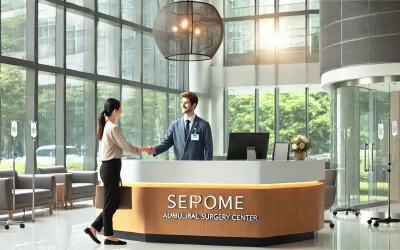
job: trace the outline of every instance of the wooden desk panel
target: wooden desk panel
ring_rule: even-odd
[[[323,228],[324,218],[324,183],[314,182],[287,184],[245,185],[216,185],[208,184],[204,185],[192,184],[157,184],[125,183],[124,186],[132,186],[132,210],[118,210],[114,216],[114,230],[143,234],[176,235],[199,236],[228,237],[263,238],[277,236],[313,232]],[[179,209],[177,208],[169,209],[168,196],[172,194],[179,195],[201,195],[203,200],[207,195],[222,196],[225,200],[230,196],[243,196],[243,210],[231,210],[226,208],[209,210],[204,207],[203,203],[196,208]],[[258,215],[258,222],[243,221],[195,220],[163,219],[163,213],[185,213],[208,214],[221,214]]]

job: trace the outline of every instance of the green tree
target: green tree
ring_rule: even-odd
[[[0,118],[1,122],[0,141],[0,156],[1,160],[8,159],[12,159],[13,147],[13,141],[10,135],[10,124],[7,120],[26,120],[26,87],[22,72],[18,69],[14,68],[2,67],[0,71]],[[25,145],[24,136],[24,124],[18,124],[18,133],[20,135],[16,137],[16,150],[17,156],[23,156],[25,149]],[[23,174],[24,171],[24,163],[18,163],[18,171]],[[0,168],[8,168],[11,166],[1,161]]]
[[[2,54],[7,54],[11,52],[15,52],[24,51],[25,43],[25,14],[21,14],[13,17],[5,18],[1,20],[1,48]]]
[[[274,121],[275,114],[274,111],[275,103],[274,98],[274,94],[272,93],[267,93],[263,94],[260,94],[259,103],[259,120],[260,132],[268,132],[270,133],[269,144],[268,152],[272,154],[273,148],[273,142],[275,141],[274,130],[275,126]]]
[[[228,108],[228,129],[229,133],[232,132],[255,132],[255,110],[254,112],[255,104],[255,99],[254,95],[248,94],[241,95],[229,95]]]
[[[1,117],[2,121],[7,121],[7,119],[12,119],[25,120],[25,116],[26,112],[25,110],[26,104],[26,87],[25,82],[23,78],[22,72],[18,69],[14,68],[2,67],[0,71],[0,83],[1,111]]]
[[[330,116],[331,114],[330,109],[330,97],[328,93],[323,93],[310,93],[309,96],[309,140],[310,138],[314,146],[310,149],[309,154],[313,155],[317,154],[328,153],[330,149]]]
[[[22,71],[20,69],[2,66],[0,70],[0,120],[1,124],[0,139],[0,169],[5,168],[9,168],[10,164],[3,160],[5,159],[12,159],[13,147],[13,142],[10,135],[10,125],[8,120],[26,120],[26,86]],[[18,16],[2,19],[1,26],[1,53],[6,55],[10,52],[17,52],[24,48],[25,30],[25,15],[18,15]],[[25,147],[25,141],[23,136],[25,132],[24,125],[19,124],[18,129],[19,136],[16,139],[16,152],[19,157],[24,155]],[[23,174],[25,163],[17,159],[17,171]]]
[[[306,116],[305,97],[304,93],[279,93],[279,137],[281,142],[289,142],[291,138],[297,135],[306,135]]]
[[[39,146],[48,145],[55,145],[56,119],[55,110],[56,112],[55,84],[47,84],[45,85],[39,85],[38,92],[38,118],[39,124],[38,122],[39,134]]]
[[[168,112],[167,97],[166,93],[159,92],[148,90],[143,90],[143,141],[145,146],[157,145],[163,138],[168,127]],[[156,157],[155,159],[167,159],[167,152]],[[143,154],[143,159],[154,159],[154,157]]]
[[[311,93],[309,96],[309,138],[313,141],[313,146],[309,152],[312,155],[324,153],[328,153],[330,146],[330,101],[328,93]],[[279,124],[280,128],[279,133],[280,137],[279,141],[289,141],[290,138],[299,134],[306,135],[306,115],[305,98],[304,93],[281,93],[279,96]],[[255,128],[255,96],[246,94],[244,95],[229,95],[228,118],[228,128],[229,132],[254,132]],[[259,126],[260,132],[270,132],[269,153],[273,150],[275,119],[275,102],[273,93],[260,94],[259,103]]]

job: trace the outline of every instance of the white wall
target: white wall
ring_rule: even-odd
[[[210,79],[211,61],[209,60],[207,61],[193,62],[189,62],[189,91],[195,92],[199,98],[199,102],[198,106],[195,111],[196,114],[202,118],[210,122],[211,118],[211,102],[209,93],[210,87],[211,77]]]
[[[214,155],[222,155],[224,147],[224,88],[214,88],[210,95],[211,97],[210,103],[211,101],[211,123],[210,123],[212,130],[213,139]]]

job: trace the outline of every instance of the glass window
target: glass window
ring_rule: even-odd
[[[140,56],[141,44],[141,34],[129,28],[123,28],[122,31],[122,79],[132,80],[140,82],[141,75],[140,71],[141,65],[140,66],[141,60]]]
[[[37,163],[38,167],[51,166],[55,166],[56,136],[56,119],[55,115],[56,107],[56,99],[55,76],[51,74],[40,72],[38,75],[38,116],[39,142],[37,150],[40,153],[37,156]],[[42,152],[49,152],[49,154],[45,154]]]
[[[169,61],[169,88],[173,88],[176,89],[178,85],[178,78],[179,80],[178,73],[178,62],[176,61]]]
[[[152,28],[153,24],[153,20],[155,19],[157,11],[158,11],[157,5],[157,1],[142,1],[142,5],[143,14],[142,12],[143,18],[143,26],[147,27]]]
[[[307,54],[306,49],[306,27],[305,16],[299,16],[279,17],[279,32],[278,39],[280,40],[279,53],[279,63],[283,64],[288,63],[305,63]]]
[[[173,2],[170,0],[165,0],[151,1],[145,0],[147,1],[142,1],[143,8],[142,6],[143,11],[142,16],[143,14],[143,26],[151,28],[153,27],[153,22],[159,9],[160,9],[164,6],[170,2]]]
[[[17,0],[10,0],[6,1],[1,1],[1,47],[2,55],[23,59],[27,59],[26,52],[26,5],[25,1]]]
[[[319,10],[320,8],[320,0],[308,0],[308,9],[311,10]]]
[[[292,86],[279,87],[279,142],[290,142],[290,138],[295,136],[300,135],[306,136],[306,116],[305,93],[305,87],[297,87],[293,84]]]
[[[12,168],[13,160],[13,153],[16,152],[16,169],[18,173],[25,173],[25,157],[26,153],[25,140],[25,126],[21,124],[18,124],[18,134],[15,143],[15,152],[14,149],[14,143],[10,133],[11,126],[8,120],[17,120],[26,121],[26,70],[13,67],[8,65],[0,64],[0,78],[1,82],[0,87],[0,142],[0,169],[8,169]]]
[[[67,0],[65,1],[70,2],[80,6],[84,6],[83,5],[84,0]]]
[[[71,69],[90,73],[94,73],[94,52],[95,46],[93,46],[94,42],[94,20],[90,18],[83,16],[83,14],[78,14],[67,11],[66,16],[66,64],[68,69]]]
[[[308,62],[318,62],[319,60],[319,39],[320,33],[319,35],[320,29],[320,20],[319,15],[310,15],[308,16],[309,20],[308,25],[309,25],[308,30]]]
[[[97,64],[97,71],[99,75],[104,75],[114,77],[119,77],[119,65],[120,39],[120,31],[119,27],[100,21],[98,24],[98,31],[97,48],[98,52],[97,55],[98,59]]]
[[[260,52],[259,57],[259,63],[262,64],[274,64],[275,62],[275,48],[281,44],[281,40],[279,36],[275,34],[275,23],[274,18],[269,18],[267,19],[261,19],[259,22],[259,48]]]
[[[267,19],[261,19],[259,22],[259,37],[260,35],[259,44],[260,50],[274,50],[275,46],[277,46],[278,45],[280,41],[279,41],[278,37],[275,36],[275,23],[273,18],[269,18]]]
[[[135,23],[140,24],[140,16],[138,17],[135,13],[136,11],[134,10],[142,8],[141,7],[140,4],[141,1],[135,0],[121,0],[121,5],[122,19],[124,19]],[[137,4],[136,6],[134,5]]]
[[[180,95],[173,94],[169,94],[169,106],[168,104],[169,110],[169,124],[170,124],[176,120],[182,118],[181,105],[181,99]],[[169,151],[169,155],[168,155],[170,160],[174,159],[174,153],[173,146]]]
[[[168,78],[169,74],[168,69],[168,60],[164,58],[157,46],[155,46],[155,72],[157,72],[157,74],[155,74],[155,85],[158,86],[168,87]]]
[[[104,109],[104,105],[105,101],[109,98],[113,98],[117,99],[121,101],[120,98],[121,93],[120,90],[120,85],[102,82],[98,82],[97,85],[97,107],[96,118]],[[97,158],[97,169],[101,165],[101,161],[100,163],[98,156]],[[96,127],[96,134],[97,132],[97,125]]]
[[[96,145],[95,133],[92,132],[96,130],[97,115],[92,111],[95,101],[94,83],[78,79],[68,78],[66,80],[66,118],[67,122],[66,131],[66,158],[67,170],[71,171],[94,170],[95,163]]]
[[[253,0],[225,0],[225,17],[231,17],[250,16],[255,15],[255,1]]]
[[[228,132],[255,132],[255,93],[254,88],[233,88],[228,90]]]
[[[274,96],[275,88],[273,87],[262,87],[259,91],[259,132],[270,132],[268,152],[268,156],[272,155],[274,147],[275,138],[274,134],[275,122],[275,100]]]
[[[120,85],[109,83],[102,82],[98,82],[97,85],[97,110],[96,115],[100,114],[104,109],[104,105],[105,101],[109,98],[114,98],[121,101],[120,98],[120,93],[121,95],[120,89]]]
[[[66,1],[74,4],[77,5],[94,10],[94,0],[66,0]]]
[[[188,62],[178,61],[168,61],[169,65],[169,88],[183,90],[184,86],[185,73],[184,72]]]
[[[167,94],[165,93],[149,90],[143,89],[143,143],[145,146],[149,146],[158,145],[162,140],[169,126],[168,121],[168,107]],[[168,153],[164,153],[156,157],[150,156],[146,154],[142,154],[144,159],[168,159]]]
[[[275,7],[274,2],[276,1],[272,0],[259,0],[259,13],[260,15],[265,14],[270,14],[275,12]]]
[[[55,64],[56,39],[56,8],[48,5],[39,3],[38,6],[38,51],[39,63],[54,66]]]
[[[309,156],[320,158],[329,158],[330,146],[330,97],[328,93],[318,89],[310,89],[309,94],[309,138],[314,146],[308,152]]]
[[[279,12],[287,12],[300,11],[305,10],[305,0],[279,0]]]
[[[142,142],[142,107],[141,91],[139,88],[135,88],[127,86],[122,86],[122,98],[121,103],[123,111],[120,121],[120,126],[121,130],[128,141],[134,145],[141,146]],[[125,153],[125,157],[126,156],[137,158],[141,157],[134,154]]]
[[[254,21],[241,21],[239,22],[232,22],[226,23],[227,28],[226,31],[226,35],[227,39],[226,39],[228,47],[228,54],[242,54],[254,52]]]
[[[142,47],[143,51],[142,54],[143,58],[142,65],[143,83],[152,84],[154,84],[155,74],[154,70],[155,62],[155,43],[153,37],[144,34],[142,37],[143,38]]]
[[[117,17],[119,17],[119,1],[113,0],[98,0],[98,11],[105,14]]]
[[[84,7],[89,8],[93,10],[94,10],[94,0],[66,0],[66,1],[74,4],[77,5]]]
[[[283,43],[282,47],[301,47],[305,46],[305,16],[292,16],[288,17],[280,17],[279,20],[279,35],[281,38]]]

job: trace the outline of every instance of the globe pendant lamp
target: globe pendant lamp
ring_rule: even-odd
[[[165,58],[169,60],[182,61],[197,61],[210,60],[214,56],[221,44],[223,39],[223,24],[222,19],[217,10],[213,5],[206,3],[194,1],[182,1],[171,3],[165,6],[158,12],[153,25],[153,30],[155,41],[159,49]]]

